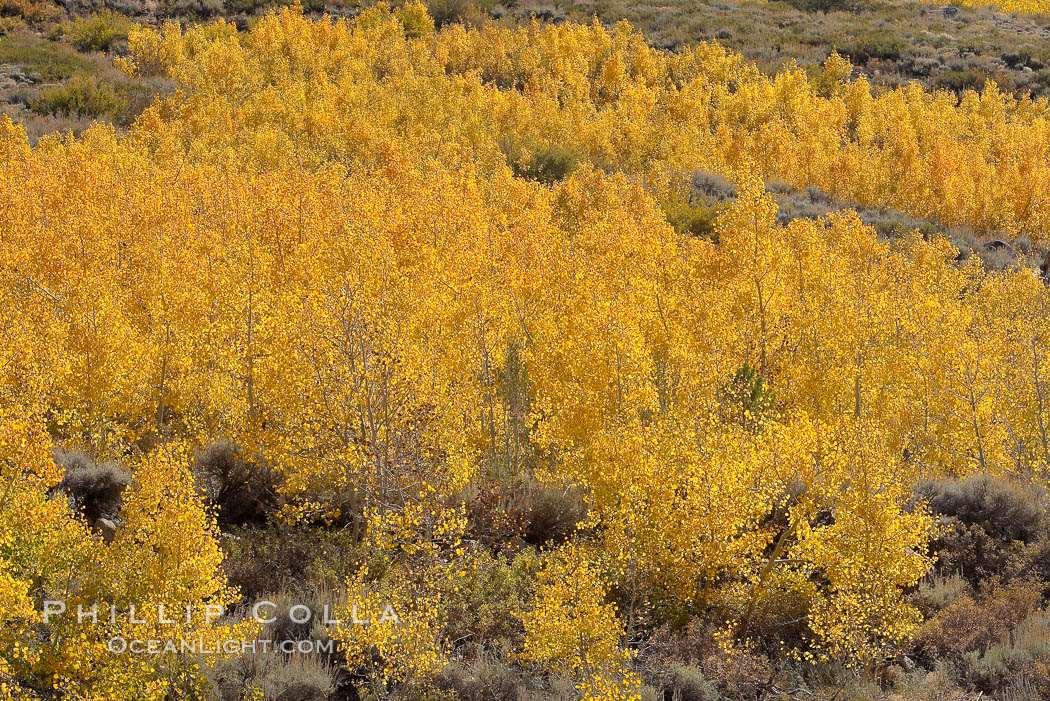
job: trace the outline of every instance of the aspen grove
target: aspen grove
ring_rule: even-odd
[[[775,643],[802,668],[836,662],[869,674],[914,636],[923,616],[906,595],[932,568],[939,521],[912,489],[923,479],[991,475],[1042,485],[1050,459],[1050,290],[1028,266],[989,271],[928,230],[881,237],[851,210],[783,222],[764,184],[772,178],[865,207],[891,208],[942,225],[1050,242],[1050,102],[1007,96],[993,85],[961,97],[910,87],[877,92],[835,53],[814,73],[791,66],[771,78],[712,42],[675,55],[652,48],[629,25],[436,26],[422,5],[367,9],[352,20],[305,17],[298,7],[267,14],[244,32],[225,22],[132,30],[122,71],[171,79],[177,87],[124,130],[99,123],[79,137],[49,136],[31,146],[23,128],[4,118],[0,140],[0,698],[139,699],[208,698],[213,657],[114,656],[106,640],[164,633],[152,605],[200,612],[180,619],[175,636],[252,640],[258,626],[236,613],[250,603],[224,571],[226,541],[192,468],[201,452],[224,441],[266,474],[277,504],[268,517],[286,527],[342,528],[355,548],[335,577],[340,598],[367,619],[396,609],[398,626],[329,625],[342,659],[376,697],[416,698],[468,644],[530,673],[567,679],[579,699],[643,699],[638,659],[656,628],[706,612],[727,655],[756,646],[758,630],[791,629]],[[579,498],[583,512],[566,537],[510,554],[478,537],[465,502],[479,489],[526,484]],[[131,475],[111,538],[60,497],[56,449],[126,465]],[[694,173],[717,173],[735,187],[704,236],[678,225],[670,212],[689,211]],[[61,599],[69,608],[101,601],[145,610],[142,621],[43,619],[44,601]],[[491,582],[520,582],[513,597]]]

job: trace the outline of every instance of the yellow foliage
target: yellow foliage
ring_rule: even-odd
[[[217,440],[232,441],[279,473],[286,518],[354,522],[374,558],[347,583],[359,619],[381,619],[390,604],[401,624],[338,628],[350,662],[366,666],[381,651],[376,678],[413,685],[439,672],[453,648],[447,617],[469,562],[460,494],[478,476],[525,475],[584,493],[589,512],[578,544],[557,550],[537,584],[520,659],[574,679],[582,699],[636,698],[638,682],[622,640],[639,632],[606,600],[611,587],[684,607],[719,606],[737,632],[789,589],[808,617],[807,654],[868,662],[910,634],[918,619],[901,594],[927,571],[931,518],[905,506],[915,479],[931,475],[1037,471],[1048,467],[1047,287],[1026,270],[988,274],[976,263],[960,265],[947,241],[914,235],[887,244],[850,212],[780,224],[762,179],[774,176],[854,201],[975,228],[1044,237],[1050,229],[1050,113],[1045,101],[1013,100],[991,87],[958,100],[912,86],[878,95],[834,55],[814,82],[794,66],[771,78],[713,44],[677,56],[653,49],[626,24],[432,29],[419,5],[372,8],[353,21],[305,18],[296,8],[268,15],[243,34],[229,24],[132,30],[125,70],[168,75],[179,88],[147,111],[126,134],[98,124],[79,139],[50,137],[31,148],[21,127],[0,122],[0,681],[83,689],[99,698],[160,698],[169,677],[195,676],[178,662],[118,664],[103,649],[107,631],[81,626],[51,643],[27,645],[39,594],[177,605],[230,603],[214,521],[193,488],[187,456]],[[48,491],[62,479],[50,456],[53,440],[126,461],[135,473],[115,540],[107,545]],[[738,198],[716,221],[717,243],[673,231],[662,213],[697,168],[723,172],[738,182]],[[252,632],[192,619],[178,634],[243,636]]]
[[[619,646],[625,632],[613,606],[604,602],[608,589],[597,567],[590,563],[585,553],[572,546],[566,546],[538,576],[535,607],[521,613],[526,635],[525,647],[520,656],[524,661],[537,664],[543,669],[572,679],[581,701],[641,700],[638,690],[641,681],[628,667],[631,654]]]

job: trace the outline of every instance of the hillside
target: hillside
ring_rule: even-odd
[[[75,19],[23,6],[0,41],[9,107],[0,120],[0,699],[266,699],[692,700],[727,699],[1031,700],[1050,697],[1050,519],[1047,515],[1050,405],[1050,101],[987,83],[980,91],[898,80],[879,68],[929,48],[914,39],[950,20],[996,42],[1031,31],[1030,73],[1002,58],[1005,72],[1038,76],[1039,23],[987,10],[876,6],[827,13],[778,5],[690,6],[690,17],[725,12],[729,35],[709,41],[673,40],[666,28],[701,33],[657,10],[630,22],[574,21],[589,8],[564,5],[542,22],[531,8],[460,7],[455,15],[414,2],[317,17],[297,6],[230,21],[160,22],[173,8],[151,7],[136,20],[107,10]],[[893,59],[841,45],[877,12],[888,35],[912,33]],[[748,17],[823,39],[762,55]],[[806,11],[807,29],[779,19]],[[608,6],[606,16],[649,12]]]

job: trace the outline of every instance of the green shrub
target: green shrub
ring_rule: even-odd
[[[581,494],[572,489],[557,489],[543,485],[531,479],[516,480],[511,484],[503,484],[487,479],[481,479],[471,484],[464,494],[464,507],[470,526],[471,537],[487,547],[506,552],[515,552],[527,545],[543,546],[563,543],[575,533],[579,523],[587,516],[587,506]]]
[[[121,95],[108,84],[88,76],[78,76],[65,83],[44,88],[36,98],[29,103],[30,109],[37,114],[66,117],[104,117],[113,118],[119,115],[124,107],[124,101]]]
[[[715,685],[705,677],[702,671],[695,667],[676,662],[671,664],[670,670],[672,678],[672,698],[681,701],[718,701],[721,697]]]
[[[163,5],[165,14],[179,17],[186,16],[200,18],[207,18],[222,14],[224,7],[224,0],[166,0]]]
[[[363,555],[350,529],[326,529],[311,527],[293,527],[284,522],[263,527],[253,526],[232,529],[222,541],[225,554],[224,568],[230,585],[237,587],[246,599],[258,599],[274,592],[286,592],[290,594],[312,593],[319,589],[334,590],[345,585],[346,577],[359,566]]]
[[[261,639],[269,639],[274,643],[308,640],[324,641],[329,639],[325,621],[336,618],[336,612],[346,605],[345,598],[320,586],[318,589],[301,591],[295,594],[281,593],[266,596],[266,600],[273,603],[273,607],[263,612],[271,618],[263,627],[259,635]],[[309,609],[310,614],[306,621],[302,607]],[[325,651],[316,654],[326,655]]]
[[[825,13],[838,11],[843,12],[856,12],[862,9],[864,3],[860,0],[787,0],[788,4],[804,12],[823,12]]]
[[[969,586],[965,579],[957,574],[945,576],[935,574],[920,582],[914,597],[916,603],[920,610],[929,615],[944,609],[968,594],[970,590]]]
[[[457,23],[470,23],[479,21],[483,19],[487,8],[482,5],[494,6],[494,3],[482,3],[471,0],[429,0],[427,3],[428,11],[437,27],[442,27],[448,24]]]
[[[997,691],[1006,686],[1015,677],[1037,678],[1041,683],[1044,692],[1050,682],[1046,664],[1050,659],[1050,619],[1043,611],[1030,616],[982,652],[972,651],[963,656],[963,664],[967,681],[985,691]],[[1044,693],[1039,698],[1047,698]]]
[[[992,537],[1008,541],[1017,540],[1027,542],[1033,539],[1039,529],[1043,513],[1043,506],[1039,497],[1033,490],[1000,478],[984,475],[980,475],[960,481],[947,480],[922,482],[916,489],[917,494],[927,499],[932,510],[940,514],[957,518],[966,525],[979,525]]]
[[[520,620],[516,614],[532,597],[541,560],[534,549],[527,548],[510,558],[481,550],[471,554],[469,566],[464,567],[464,576],[457,581],[447,583],[443,598],[446,602],[447,627],[452,638],[479,641],[502,641],[517,645],[523,644]]]
[[[1030,68],[1035,71],[1045,68],[1043,62],[1033,57],[1027,51],[1015,52],[1010,52],[1001,55],[1001,59],[1009,68],[1016,69]]]
[[[107,462],[98,464],[86,454],[74,451],[57,450],[54,457],[56,465],[63,470],[64,476],[58,488],[67,495],[73,507],[81,512],[86,519],[91,523],[100,518],[112,518],[120,511],[123,491],[130,484],[131,476],[125,469],[115,463]]]
[[[691,180],[692,196],[710,203],[718,202],[731,201],[736,197],[736,187],[722,175],[702,170],[698,170],[693,173]]]
[[[679,233],[693,236],[712,241],[717,241],[717,234],[715,226],[720,209],[717,205],[681,203],[668,208],[666,215],[669,224]]]
[[[248,697],[279,701],[312,701],[344,697],[335,695],[340,671],[318,655],[281,655],[260,649],[253,653],[248,653],[220,660],[207,671],[213,697],[221,701],[234,701]]]
[[[512,171],[519,177],[540,182],[549,185],[562,180],[569,176],[576,167],[578,159],[574,152],[555,144],[531,153],[524,163],[516,161],[511,161]]]
[[[1050,88],[1050,69],[1044,69],[1035,72],[1033,76],[1033,82],[1037,85],[1044,89]]]
[[[722,394],[723,409],[727,412],[729,420],[734,420],[747,427],[754,428],[763,417],[769,415],[775,410],[776,398],[773,390],[755,368],[745,363],[738,370],[723,389]]]
[[[127,40],[129,31],[136,24],[126,17],[110,10],[104,10],[87,18],[79,18],[70,23],[65,30],[71,42],[81,51],[89,51],[108,52],[119,39]]]
[[[838,47],[838,52],[849,59],[855,65],[863,65],[874,59],[878,59],[895,62],[900,61],[903,54],[908,48],[907,43],[898,37],[887,34],[876,34],[859,38],[850,45]]]
[[[294,5],[294,0],[226,0],[224,7],[227,12],[237,12],[254,13],[263,8],[276,8]],[[313,9],[314,0],[308,0],[305,2],[301,3],[304,9],[309,11]]]
[[[194,471],[211,503],[216,507],[219,525],[226,527],[265,523],[270,513],[276,511],[278,505],[275,484],[275,477],[267,467],[252,460],[234,445],[218,441],[197,458]]]
[[[964,578],[974,587],[979,587],[983,581],[993,578],[1012,578],[1023,574],[1026,569],[1033,569],[1030,561],[1038,552],[1038,542],[1028,545],[1018,541],[1005,541],[990,536],[983,526],[978,524],[968,526],[955,518],[946,518],[945,528],[930,545],[937,558],[938,572],[958,574]]]
[[[572,489],[558,490],[536,485],[526,489],[523,498],[527,522],[524,537],[526,543],[534,545],[558,545],[569,539],[576,531],[579,524],[587,516],[587,506],[581,495]]]
[[[933,83],[933,88],[948,90],[960,94],[968,90],[981,91],[988,79],[987,74],[982,71],[971,69],[966,70],[954,70],[942,71],[935,76]]]
[[[528,515],[519,497],[519,490],[503,486],[493,480],[479,479],[464,492],[464,506],[472,536],[485,546],[495,549],[505,548],[512,549],[514,544],[523,543],[523,538],[528,522]]]
[[[1036,610],[1041,600],[1040,586],[1029,582],[1014,582],[976,599],[969,596],[962,596],[942,610],[924,624],[916,639],[917,648],[928,655],[949,656],[961,656],[976,652],[982,654],[995,644],[1000,642],[1016,627]]]
[[[439,689],[451,692],[458,701],[487,701],[493,699],[504,701],[519,701],[528,697],[525,690],[526,682],[521,669],[510,664],[496,655],[488,654],[473,660],[459,660],[448,666],[436,680],[436,685]]]

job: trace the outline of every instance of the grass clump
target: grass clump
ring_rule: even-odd
[[[49,83],[65,80],[76,74],[93,72],[99,68],[91,58],[82,56],[69,46],[55,41],[40,39],[22,33],[0,37],[0,63],[16,64],[25,68],[26,72],[37,75],[42,82]]]

